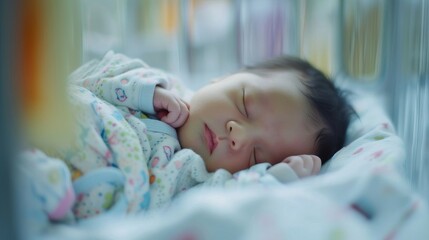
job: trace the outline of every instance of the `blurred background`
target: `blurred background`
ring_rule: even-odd
[[[423,0],[75,0],[23,0],[1,5],[1,51],[0,138],[1,142],[0,163],[0,177],[1,189],[10,192],[13,169],[12,163],[17,149],[23,145],[34,142],[51,146],[68,133],[63,126],[67,123],[68,113],[64,91],[67,75],[86,61],[101,57],[110,49],[135,57],[141,58],[150,65],[174,73],[193,89],[197,89],[215,77],[232,72],[245,65],[283,54],[295,55],[306,59],[332,77],[337,84],[346,84],[378,94],[407,147],[407,160],[403,168],[404,174],[415,189],[429,201],[429,0]],[[11,194],[6,194],[0,205],[0,215],[9,216],[14,199]],[[0,226],[13,228],[12,223],[1,220]],[[40,140],[41,135],[50,136]]]
[[[381,62],[385,49],[387,34],[385,25],[393,20],[392,11],[393,5],[391,1],[355,0],[350,1],[328,0],[308,0],[304,1],[290,0],[181,0],[130,0],[126,1],[110,0],[81,0],[82,47],[83,61],[101,57],[109,48],[143,59],[151,65],[166,69],[180,75],[193,86],[197,87],[213,77],[235,70],[243,65],[266,59],[281,54],[295,55],[306,58],[330,75],[347,75],[361,81],[371,82],[380,77],[382,65],[386,62]],[[419,9],[424,1],[415,1],[409,12]],[[419,35],[421,31],[416,25],[413,34]],[[413,45],[417,39],[411,39]]]

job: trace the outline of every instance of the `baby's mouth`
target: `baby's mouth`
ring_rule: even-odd
[[[216,135],[207,125],[208,124],[204,124],[204,138],[207,146],[210,153],[211,155],[212,153],[216,147],[218,143]]]

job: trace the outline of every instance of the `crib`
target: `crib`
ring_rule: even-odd
[[[273,0],[261,1],[239,0],[125,0],[33,1],[0,4],[2,57],[0,115],[1,128],[0,183],[4,193],[0,203],[0,235],[7,239],[425,239],[429,238],[429,173],[429,71],[429,2],[425,0],[351,0]],[[360,117],[351,122],[347,132],[346,145],[325,164],[318,176],[285,185],[248,186],[241,188],[189,190],[165,209],[135,216],[108,214],[86,221],[71,224],[52,222],[43,231],[33,232],[26,224],[23,212],[27,209],[17,186],[17,164],[22,149],[37,142],[37,147],[48,149],[67,142],[72,129],[67,127],[69,115],[65,93],[67,75],[89,60],[102,57],[109,49],[142,59],[152,66],[174,73],[191,89],[196,89],[218,76],[227,74],[245,65],[283,54],[301,56],[332,77],[336,85],[353,92],[349,99]]]

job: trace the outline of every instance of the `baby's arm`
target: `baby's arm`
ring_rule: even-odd
[[[181,99],[168,90],[174,79],[169,75],[157,69],[150,67],[140,60],[129,58],[124,55],[110,52],[105,55],[101,61],[93,61],[86,64],[75,71],[70,77],[70,82],[88,89],[98,97],[116,106],[122,106],[141,111],[148,114],[156,114],[158,118],[176,128],[182,125],[187,118],[189,111],[188,105]]]
[[[166,88],[170,87],[170,79],[168,75],[161,71],[150,67],[140,60],[130,58],[125,55],[109,52],[99,61],[93,61],[77,69],[70,77],[70,83],[84,87],[96,95],[97,97],[117,106],[123,106],[150,114],[155,114],[153,103],[154,92],[156,87],[159,86]]]
[[[310,176],[315,175],[320,171],[321,166],[321,162],[320,158],[314,155],[300,155],[296,156],[292,156],[287,158],[280,163],[277,164],[268,169],[267,172],[273,176],[278,180],[283,183],[292,181]]]

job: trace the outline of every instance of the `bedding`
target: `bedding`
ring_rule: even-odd
[[[52,228],[50,234],[55,235],[63,234],[71,239],[81,238],[96,239],[360,239],[424,239],[429,233],[426,225],[429,221],[427,205],[408,188],[394,170],[386,166],[380,166],[364,167],[366,171],[358,171],[347,167],[341,171],[288,185],[273,187],[250,186],[243,189],[193,189],[179,199],[168,209],[145,216],[138,216],[123,218],[114,218],[106,217],[74,228],[63,226]]]
[[[25,238],[39,237],[57,239],[265,239],[421,239],[429,236],[429,230],[426,225],[429,221],[429,212],[426,202],[412,190],[400,173],[401,166],[406,159],[403,142],[396,134],[392,124],[376,98],[360,94],[351,95],[351,100],[359,116],[349,125],[346,146],[335,154],[323,167],[320,175],[286,184],[282,184],[273,178],[262,177],[257,168],[234,177],[241,180],[208,187],[196,187],[180,194],[171,204],[156,210],[130,216],[114,209],[106,214],[84,221],[77,222],[65,209],[69,209],[74,194],[71,190],[70,173],[61,161],[47,158],[44,154],[36,150],[31,153],[38,155],[38,161],[27,162],[26,168],[38,173],[37,178],[41,183],[40,188],[36,189],[30,184],[20,185],[20,199],[30,199],[29,193],[48,191],[38,196],[42,199],[43,206],[35,208],[26,201],[21,201],[19,212],[24,219],[29,216],[34,217],[23,224]],[[43,188],[52,182],[56,182],[54,188]],[[44,209],[35,213],[34,209]]]

